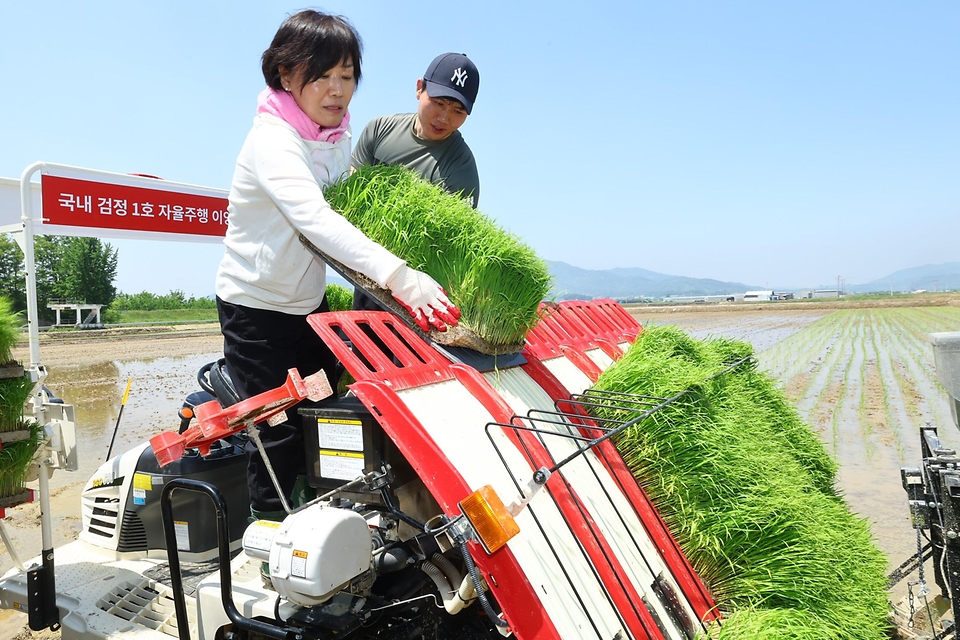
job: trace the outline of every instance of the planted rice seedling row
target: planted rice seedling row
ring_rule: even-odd
[[[786,357],[790,352],[784,349],[781,353],[785,356],[781,359],[788,365],[771,371],[777,371],[776,377],[786,382],[785,387],[790,389],[789,395],[791,399],[795,401],[805,396],[814,380],[821,375],[827,363],[827,359],[832,353],[832,346],[836,341],[837,336],[829,334],[821,328],[818,337],[822,337],[821,348],[810,353],[821,353],[825,355],[809,359],[805,357],[788,361]],[[769,371],[768,362],[773,359],[764,352],[758,358],[764,368]]]
[[[835,322],[843,322],[849,331],[858,322],[871,336],[871,351],[864,354],[865,358],[874,360],[877,364],[877,373],[882,392],[880,398],[869,398],[865,407],[861,408],[860,387],[864,381],[857,380],[855,390],[850,391],[859,397],[850,397],[846,394],[837,395],[826,393],[827,389],[838,386],[845,387],[849,384],[851,370],[849,362],[835,361],[828,378],[818,383],[822,385],[816,399],[802,398],[797,402],[801,413],[815,423],[823,423],[817,417],[829,412],[832,418],[837,419],[843,406],[857,406],[856,417],[873,409],[870,404],[882,403],[877,407],[886,417],[884,422],[888,437],[895,444],[899,457],[904,456],[903,442],[909,419],[904,409],[905,397],[902,385],[898,384],[896,372],[896,361],[903,356],[899,351],[884,318],[870,311],[838,311]],[[833,422],[831,449],[838,456],[838,431],[863,433],[872,429],[856,424],[856,429],[842,429],[838,422]],[[845,349],[852,348],[855,333],[845,331]],[[877,341],[885,346],[877,349]]]
[[[932,331],[929,327],[918,324],[915,319],[906,315],[895,317],[887,316],[883,317],[884,324],[890,326],[893,339],[899,342],[902,350],[911,354],[912,359],[922,360],[930,348],[928,334]]]
[[[839,395],[830,392],[836,389],[838,372],[843,370],[844,357],[849,347],[850,325],[849,318],[844,318],[842,322],[835,318],[827,318],[824,325],[829,329],[830,341],[822,355],[818,359],[819,365],[815,374],[808,379],[806,388],[794,399],[801,414],[815,426],[826,431],[827,423],[823,420],[817,420],[815,417],[829,414],[833,404],[839,400]]]
[[[945,411],[945,403],[936,400],[946,398],[946,392],[940,385],[936,375],[931,347],[925,333],[922,340],[904,330],[897,331],[906,325],[897,318],[885,317],[884,321],[891,329],[890,349],[893,372],[902,381],[899,385],[903,392],[903,397],[908,409],[915,407],[917,412],[912,426],[931,420],[939,424],[948,424],[950,420],[949,413]]]
[[[905,438],[907,434],[907,418],[900,389],[893,372],[893,363],[891,351],[889,345],[877,351],[878,373],[882,390],[882,407],[886,417],[887,432],[894,443],[899,463],[903,464],[906,459],[908,449]]]
[[[860,501],[857,510],[884,525],[877,531],[884,537],[885,548],[898,550],[895,567],[915,544],[898,480],[899,466],[916,464],[919,459],[918,425],[929,420],[941,426],[941,435],[954,447],[959,439],[952,425],[946,395],[937,382],[932,350],[926,337],[928,332],[960,330],[960,310],[938,309],[928,312],[910,309],[873,309],[853,311],[838,311],[795,336],[795,340],[778,345],[782,361],[828,359],[828,353],[804,351],[804,344],[823,344],[815,337],[806,342],[806,333],[839,326],[858,316],[864,324],[864,364],[847,373],[849,392],[855,394],[857,410],[848,412],[839,407],[833,415],[843,417],[837,426],[839,433],[856,434],[861,443],[859,452],[851,443],[845,451],[831,445],[831,450],[841,466],[854,463],[863,469],[878,467],[886,470],[868,481],[860,481],[852,471],[846,479],[849,493]],[[828,408],[810,404],[810,397],[815,394],[821,404],[832,402],[824,391],[831,379],[811,377],[811,384],[806,395],[798,400],[798,406],[807,420]],[[891,495],[884,497],[877,493],[885,482],[891,486]],[[837,398],[834,402],[838,407],[853,406],[851,399]],[[864,486],[863,482],[879,485],[872,489]],[[852,339],[852,334],[841,334],[842,339]],[[766,352],[760,359],[765,362]]]
[[[944,307],[942,308],[903,309],[904,313],[898,315],[897,317],[910,327],[912,333],[921,342],[926,342],[929,333],[952,330],[960,321],[960,309]]]
[[[854,407],[859,407],[859,402],[855,404],[859,384],[851,385],[851,371],[859,368],[859,363],[865,359],[865,355],[862,350],[862,339],[865,328],[862,317],[857,316],[851,325],[852,335],[848,343],[848,349],[849,357],[846,363],[842,367],[842,376],[838,393],[839,401],[834,404],[831,413],[831,431],[833,439],[832,444],[834,451],[843,444],[840,439],[841,423]]]
[[[857,426],[860,433],[864,435],[864,448],[867,460],[871,459],[877,451],[876,441],[865,434],[891,442],[898,461],[902,463],[904,455],[904,430],[896,410],[897,403],[893,398],[900,399],[900,393],[895,379],[890,378],[885,350],[878,348],[878,338],[880,343],[886,342],[887,333],[880,326],[870,323],[870,350],[869,357],[872,364],[871,373],[874,377],[861,380],[865,390],[870,390],[871,384],[875,387],[869,395],[865,397],[865,407],[862,413],[867,418],[883,418],[866,424],[859,421],[861,413],[859,410]]]
[[[829,355],[839,338],[839,330],[832,316],[826,316],[806,329],[771,347],[758,354],[758,358],[764,368],[781,381],[788,381],[801,374],[808,374],[808,379],[823,366],[825,358]],[[803,386],[802,393],[806,392],[807,384]]]
[[[882,416],[875,411],[868,399],[872,393],[882,393],[882,391],[871,388],[872,381],[879,380],[875,358],[864,357],[859,374],[861,382],[857,415],[860,433],[866,460],[871,460],[876,454],[877,448],[872,438],[876,432],[876,424]]]

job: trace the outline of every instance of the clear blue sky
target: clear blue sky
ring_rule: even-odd
[[[482,184],[481,210],[545,257],[587,268],[640,267],[665,273],[787,288],[871,281],[901,268],[960,260],[960,3],[952,1],[634,2],[510,2],[440,3],[366,0],[309,5],[349,17],[364,39],[364,79],[351,107],[355,135],[376,115],[414,110],[414,84],[434,55],[450,50],[467,52],[483,75],[477,106],[462,130],[478,160]],[[26,166],[39,160],[120,172],[148,173],[179,181],[228,189],[234,161],[254,115],[256,94],[264,87],[258,60],[284,17],[306,6],[281,2],[126,2],[4,2],[0,12],[0,59],[4,89],[0,107],[0,176],[18,178]],[[182,290],[191,295],[210,295],[221,247],[214,245],[111,240],[120,252],[118,287],[125,292]]]

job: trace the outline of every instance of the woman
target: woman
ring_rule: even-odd
[[[337,360],[305,321],[308,314],[328,310],[325,298],[325,265],[304,248],[298,236],[302,234],[323,252],[389,290],[423,329],[456,326],[459,312],[432,277],[407,267],[404,261],[372,241],[329,207],[321,190],[348,172],[351,148],[348,107],[361,76],[361,46],[358,34],[343,18],[306,10],[293,15],[282,24],[262,58],[262,70],[268,88],[259,95],[257,116],[239,154],[229,196],[229,224],[224,243],[226,249],[216,277],[216,293],[228,371],[242,400],[282,385],[290,368],[296,367],[304,377],[323,368],[330,375]],[[285,495],[290,496],[298,475],[303,473],[304,456],[299,418],[274,427],[260,426],[261,438]],[[248,441],[248,481],[253,516],[278,519],[283,516],[282,505],[256,446]]]

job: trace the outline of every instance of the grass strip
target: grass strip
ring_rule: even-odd
[[[876,640],[887,637],[886,559],[874,544],[867,522],[853,515],[834,489],[836,465],[808,426],[803,423],[771,378],[752,367],[740,367],[710,380],[728,364],[753,352],[748,344],[725,339],[695,340],[674,327],[654,327],[643,332],[621,361],[609,368],[595,385],[598,389],[666,397],[690,387],[692,392],[622,434],[616,443],[626,462],[651,497],[688,558],[710,588],[728,620],[719,638],[842,638]],[[612,407],[597,410],[605,417],[628,419]]]
[[[443,286],[451,300],[461,311],[460,323],[491,344],[508,345],[522,343],[528,330],[537,322],[539,304],[547,296],[550,286],[550,276],[545,262],[529,247],[469,205],[468,201],[447,193],[440,187],[426,182],[403,166],[362,166],[348,178],[328,188],[325,194],[330,205],[371,238],[405,260],[413,268],[427,272]]]

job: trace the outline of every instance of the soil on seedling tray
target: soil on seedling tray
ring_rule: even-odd
[[[953,424],[943,390],[936,383],[932,351],[925,337],[928,332],[960,330],[960,297],[953,297],[869,306],[862,302],[734,304],[673,307],[627,307],[642,324],[674,324],[696,338],[722,336],[753,343],[761,367],[776,379],[840,464],[839,487],[853,510],[870,521],[879,547],[888,555],[891,571],[916,550],[916,534],[910,527],[905,494],[900,483],[900,467],[920,464],[918,426],[929,420],[935,424],[947,446],[960,447],[960,432]],[[51,482],[55,547],[75,539],[80,530],[79,493],[86,481],[105,459],[128,378],[133,382],[112,449],[115,456],[157,433],[178,428],[177,412],[185,396],[198,389],[196,374],[201,366],[221,356],[222,339],[216,324],[131,330],[86,331],[42,336],[41,357],[49,372],[47,388],[76,407],[79,471],[55,473]],[[23,561],[39,555],[39,509],[35,503],[8,509],[6,523]],[[24,614],[0,610],[0,638],[30,640],[60,637],[58,633],[28,631]],[[0,544],[0,568],[4,573],[15,565],[7,550]],[[891,591],[891,599],[898,600],[907,593],[905,581]],[[18,360],[29,360],[25,343],[13,352]]]

